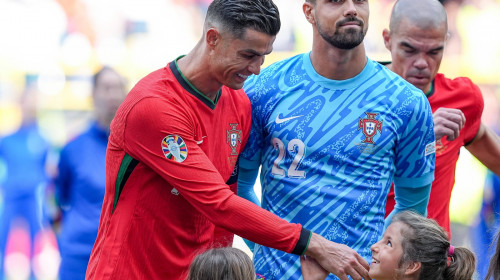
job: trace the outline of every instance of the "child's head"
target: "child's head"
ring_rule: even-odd
[[[210,249],[195,257],[190,267],[187,280],[254,280],[256,276],[255,270],[252,261],[248,255],[239,249],[230,247],[220,248]]]
[[[434,220],[428,219],[416,213],[408,211],[404,211],[394,216],[382,239],[372,246],[373,260],[370,267],[370,276],[376,280],[387,279],[402,279],[404,275],[410,279],[426,279],[439,280],[443,279],[470,280],[475,270],[475,258],[473,253],[465,248],[451,248],[446,232]]]

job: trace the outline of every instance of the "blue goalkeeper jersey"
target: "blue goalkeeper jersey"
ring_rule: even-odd
[[[252,103],[253,123],[249,139],[239,164],[246,169],[255,169],[261,167],[262,207],[293,223],[298,223],[332,241],[344,244],[354,249],[369,262],[371,257],[370,246],[377,242],[383,231],[386,198],[392,182],[398,185],[418,187],[433,183],[435,151],[432,112],[425,95],[419,90],[383,66],[369,59],[361,73],[351,79],[339,81],[328,79],[319,75],[312,66],[310,54],[306,53],[273,64],[246,82],[244,88]],[[301,275],[299,257],[256,244],[254,252],[256,271],[269,279],[300,279]]]

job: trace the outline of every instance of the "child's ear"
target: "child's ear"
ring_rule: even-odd
[[[416,275],[418,275],[420,271],[421,266],[421,262],[410,262],[406,268],[405,271],[405,276]]]

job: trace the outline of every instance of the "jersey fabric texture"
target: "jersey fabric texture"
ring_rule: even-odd
[[[89,129],[71,141],[62,149],[58,166],[58,176],[55,181],[57,201],[62,211],[62,218],[61,231],[58,238],[61,257],[59,276],[60,280],[84,279],[90,255],[96,238],[105,189],[105,158],[109,132],[101,128],[94,122]]]
[[[459,109],[464,113],[466,120],[465,125],[460,132],[459,137],[451,142],[445,137],[436,141],[436,160],[435,179],[432,185],[431,193],[428,208],[428,217],[436,220],[438,224],[447,230],[451,239],[449,211],[450,199],[455,180],[455,170],[461,147],[466,145],[472,142],[478,131],[480,126],[482,113],[484,106],[483,98],[480,90],[470,79],[463,77],[452,79],[448,79],[442,74],[437,74],[433,82],[433,89],[427,96],[433,112],[442,107]],[[387,208],[387,214],[394,208],[394,193],[391,189],[388,199]]]
[[[196,90],[179,71],[174,60],[165,68],[156,71],[143,78],[130,92],[118,110],[112,123],[106,159],[106,189],[97,239],[89,263],[86,279],[185,279],[185,274],[194,256],[211,247],[232,245],[232,232],[250,240],[288,252],[304,251],[311,233],[297,224],[291,224],[237,196],[234,191],[237,178],[237,158],[248,137],[251,124],[251,105],[243,90],[233,90],[223,86],[218,96],[216,104]]]
[[[244,87],[252,104],[253,123],[249,140],[240,160],[241,169],[257,169],[261,164],[262,207],[294,223],[298,223],[334,242],[345,244],[354,249],[368,261],[371,257],[370,246],[376,242],[382,234],[386,199],[392,180],[403,186],[421,186],[432,183],[433,177],[434,159],[433,148],[434,140],[432,114],[425,96],[417,89],[381,65],[369,59],[361,73],[349,80],[335,81],[322,77],[314,69],[308,52],[273,64],[265,69],[257,76],[252,76]],[[267,279],[299,279],[301,275],[299,258],[264,246],[256,245],[254,251],[254,262],[257,272]]]

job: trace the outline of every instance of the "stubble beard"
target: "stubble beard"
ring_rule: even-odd
[[[337,23],[335,31],[332,35],[327,34],[318,23],[318,31],[324,40],[333,46],[340,49],[347,50],[353,49],[362,43],[366,34],[366,30],[364,28],[364,24],[360,21],[356,19],[352,19],[349,21],[355,21],[360,23],[361,30],[353,28],[348,28],[343,32],[339,32],[340,25],[344,23],[342,22]]]

